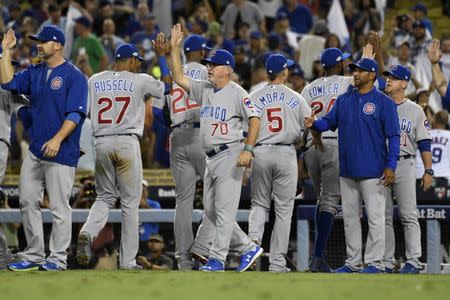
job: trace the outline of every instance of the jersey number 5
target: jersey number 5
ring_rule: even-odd
[[[111,118],[104,117],[103,114],[109,111],[110,111],[113,106],[113,102],[110,98],[103,97],[98,100],[98,105],[101,106],[105,104],[107,104],[98,110],[98,124],[113,124],[113,119]],[[115,121],[115,124],[120,124],[129,106],[131,98],[129,96],[125,97],[119,97],[121,96],[117,97],[114,97],[114,102],[123,102],[123,105],[118,116],[117,117]]]
[[[275,107],[271,108],[267,108],[267,118],[269,123],[267,126],[268,131],[274,133],[280,132],[283,128],[283,120],[281,116],[276,114],[281,112],[283,108],[279,107]]]

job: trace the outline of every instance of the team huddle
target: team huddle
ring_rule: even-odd
[[[289,272],[286,261],[298,176],[298,162],[306,166],[318,199],[315,222],[315,240],[310,265],[311,272],[360,273],[392,273],[394,265],[393,197],[398,204],[405,235],[407,261],[399,273],[420,273],[421,249],[415,190],[415,155],[419,152],[425,169],[422,180],[424,190],[429,189],[433,177],[430,129],[422,108],[404,96],[411,75],[409,69],[398,64],[382,74],[387,77],[385,93],[379,91],[379,56],[369,43],[364,47],[362,59],[349,65],[354,77],[345,77],[343,61],[349,57],[336,48],[325,48],[320,59],[326,74],[307,85],[300,94],[285,84],[293,61],[281,54],[273,53],[264,61],[269,84],[249,94],[231,78],[235,64],[233,54],[220,48],[207,57],[206,41],[202,36],[193,34],[184,39],[181,25],[173,26],[169,41],[160,32],[153,44],[161,70],[161,81],[138,72],[142,59],[133,44],[122,43],[115,51],[115,70],[97,73],[87,80],[77,68],[63,59],[64,34],[55,26],[44,26],[40,33],[30,37],[37,41],[38,55],[45,61],[15,74],[10,50],[17,44],[14,34],[10,29],[2,40],[3,55],[0,60],[0,81],[4,97],[17,112],[31,138],[29,153],[22,165],[20,177],[20,201],[27,246],[15,262],[6,248],[0,250],[0,265],[7,263],[12,271],[39,270],[59,271],[67,269],[67,250],[71,237],[71,213],[69,202],[79,155],[81,125],[89,112],[95,137],[96,165],[95,179],[98,196],[78,237],[77,259],[80,266],[88,266],[93,255],[92,244],[107,221],[109,212],[120,197],[122,220],[119,265],[120,269],[141,269],[136,260],[139,244],[138,229],[139,225],[138,210],[141,196],[142,166],[139,139],[143,133],[145,113],[144,94],[153,96],[153,115],[157,121],[171,127],[170,165],[175,182],[176,198],[174,227],[176,259],[180,270],[193,270],[195,259],[202,264],[200,270],[211,272],[223,271],[230,248],[241,255],[237,272],[245,272],[261,256],[265,222],[273,199],[276,218],[270,240],[269,272]],[[340,201],[342,206],[347,254],[345,265],[332,271],[326,260],[326,246]],[[235,219],[238,208],[243,178],[246,171],[251,172],[251,206],[248,235],[241,229]],[[38,205],[45,187],[49,193],[53,222],[49,256],[45,257],[41,215]],[[192,213],[197,177],[204,181],[204,217],[195,237],[192,228]],[[366,247],[362,245],[360,210],[363,202],[369,226]],[[2,249],[4,237],[0,229],[0,245]],[[1,156],[1,165],[6,164],[6,157]],[[165,116],[165,110],[169,111],[169,121]],[[186,61],[183,65],[181,47]]]

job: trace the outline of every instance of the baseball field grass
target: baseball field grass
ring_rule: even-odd
[[[112,300],[145,299],[149,300],[166,299],[184,300],[191,299],[226,300],[244,299],[273,300],[296,299],[326,299],[330,300],[343,299],[349,300],[386,299],[394,300],[433,299],[450,299],[450,275],[413,275],[409,276],[393,275],[360,275],[352,274],[344,275],[300,273],[276,274],[264,272],[249,272],[241,274],[232,272],[218,273],[183,272],[131,271],[93,271],[33,272],[21,273],[0,271],[0,300],[8,300],[75,299],[79,300],[104,299]]]

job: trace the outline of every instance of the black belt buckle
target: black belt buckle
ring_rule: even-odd
[[[398,160],[406,159],[413,158],[413,155],[407,154],[409,155],[406,155],[400,156]]]
[[[215,146],[218,148],[215,148],[207,152],[206,151],[206,155],[210,158],[229,148],[226,144],[223,144],[219,146]]]

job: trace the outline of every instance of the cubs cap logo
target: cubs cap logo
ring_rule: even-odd
[[[58,77],[53,78],[51,82],[51,87],[53,90],[57,90],[62,86],[63,80],[62,78],[58,76]]]
[[[255,108],[254,107],[250,99],[248,98],[244,98],[243,101],[244,104],[247,108],[251,109]]]
[[[374,113],[376,108],[375,104],[368,102],[370,103],[366,103],[363,107],[363,112],[366,114],[370,114]]]

